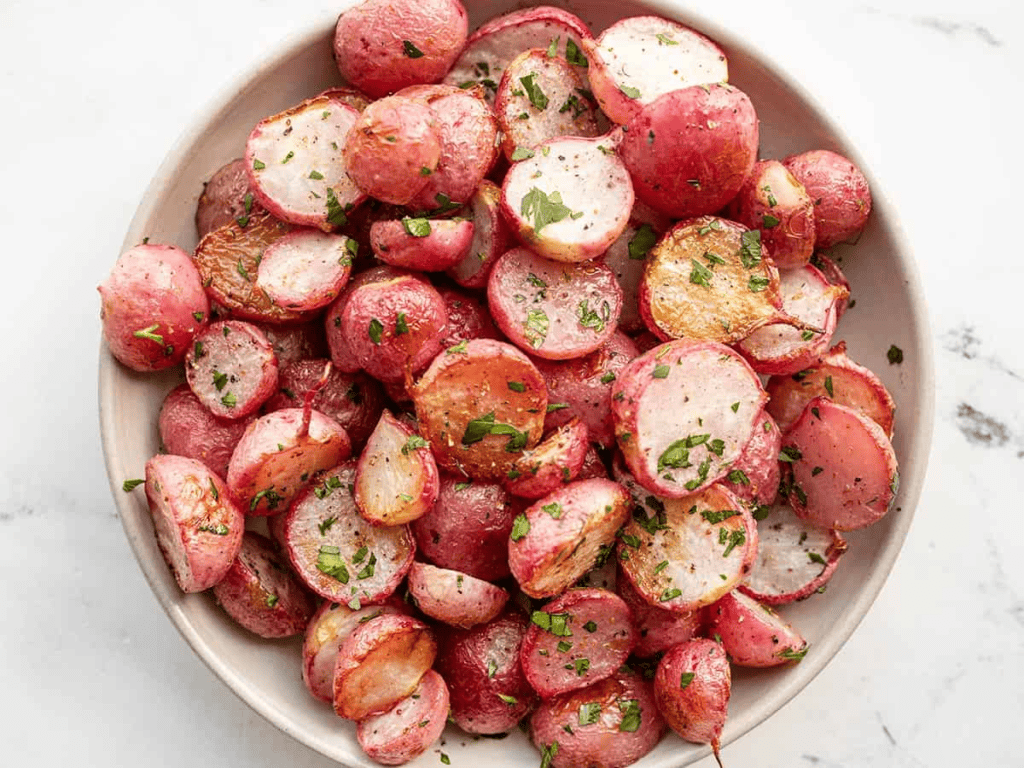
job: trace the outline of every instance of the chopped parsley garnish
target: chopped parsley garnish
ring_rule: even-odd
[[[600,703],[596,702],[590,702],[580,705],[578,721],[580,726],[584,726],[594,724],[598,722],[600,717],[601,711]]]
[[[680,689],[685,689],[691,684],[695,677],[695,672],[685,672],[681,674],[680,681]]]
[[[769,278],[757,275],[753,275],[749,278],[747,287],[751,292],[756,293],[762,292],[764,290],[770,285],[770,280]]]
[[[536,74],[534,72],[519,79],[532,105],[539,110],[545,110],[549,102],[548,98],[543,91],[535,81]]]
[[[585,299],[579,302],[577,309],[577,316],[581,327],[592,329],[595,333],[599,333],[603,331],[610,320],[611,310],[609,303],[606,301],[602,302],[600,316],[597,311],[589,308],[588,300]]]
[[[410,451],[429,447],[429,442],[419,435],[410,435],[400,451],[404,455],[409,455]]]
[[[635,732],[639,729],[641,722],[641,712],[638,700],[634,699],[619,702],[619,708],[622,713],[622,719],[619,725],[619,731],[624,732]]]
[[[644,222],[637,230],[628,243],[628,248],[629,258],[635,260],[643,260],[651,249],[657,243],[658,237],[653,228],[648,224]]]
[[[527,317],[523,324],[527,340],[534,349],[538,348],[544,344],[549,328],[550,321],[547,315],[543,310],[537,309],[530,309],[527,313]]]
[[[635,99],[640,98],[641,94],[640,90],[638,88],[630,86],[620,86],[621,92],[628,97]]]
[[[705,287],[710,287],[710,282],[713,276],[713,274],[709,268],[692,258],[690,260],[692,268],[689,277],[689,283],[696,284]]]
[[[652,373],[652,377],[658,379],[662,379],[667,378],[670,372],[670,366],[663,364],[659,364],[653,369]]]
[[[761,245],[760,230],[748,230],[742,233],[740,255],[743,266],[749,270],[761,263]]]
[[[904,358],[903,351],[897,346],[892,344],[887,352],[887,359],[890,364],[901,364]]]
[[[403,40],[402,42],[404,55],[413,59],[419,58],[424,56],[424,53],[417,48],[410,40]]]
[[[531,622],[546,631],[557,637],[567,637],[572,636],[572,631],[568,628],[569,613],[548,613],[544,611],[533,611],[531,614]]]
[[[768,229],[776,227],[780,222],[778,218],[770,214],[766,214],[762,216],[762,224],[764,228]]]
[[[322,545],[319,549],[316,567],[319,571],[332,578],[344,584],[349,583],[350,575],[346,566],[341,556],[339,547],[335,546]]]
[[[530,524],[528,519],[525,514],[521,513],[515,517],[510,536],[512,541],[517,542],[526,536],[530,529]]]
[[[512,161],[519,161],[531,158],[535,156],[535,152],[527,147],[517,146],[513,152],[511,158]]]
[[[122,487],[123,492],[129,492],[133,490],[137,487],[146,481],[143,479],[128,479],[123,482]]]
[[[381,321],[376,318],[371,318],[368,327],[368,336],[375,345],[379,345],[381,343],[383,328]]]
[[[431,226],[430,221],[425,218],[417,218],[405,217],[400,220],[405,231],[412,236],[421,238],[428,236],[431,232]]]
[[[569,208],[563,204],[560,192],[554,191],[549,194],[533,186],[522,199],[521,208],[521,214],[529,220],[532,216],[534,233],[539,234],[543,228],[550,224],[560,222],[574,213]]]
[[[566,45],[566,50],[565,59],[571,64],[581,67],[588,67],[589,63],[578,46],[571,38],[567,38]]]

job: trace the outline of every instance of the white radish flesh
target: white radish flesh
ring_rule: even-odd
[[[255,326],[246,322],[229,320],[213,323],[196,337],[186,356],[185,372],[190,387],[200,401],[217,417],[231,419],[243,418],[255,412],[276,391],[278,378],[278,364],[271,345],[262,332]]]
[[[303,311],[318,309],[327,305],[339,294],[349,278],[353,258],[358,249],[358,243],[347,236],[330,234],[311,229],[302,229],[293,232],[269,246],[259,264],[256,280],[257,289],[264,291],[274,303],[285,308]]]

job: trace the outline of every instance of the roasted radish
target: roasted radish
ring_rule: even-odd
[[[217,417],[231,419],[243,418],[255,412],[276,391],[278,379],[278,364],[271,345],[262,332],[250,323],[229,320],[215,322],[195,337],[186,355],[185,371],[188,384],[198,399]]]
[[[413,564],[408,575],[409,594],[417,607],[426,615],[451,626],[467,628],[490,621],[500,613],[509,599],[508,591],[470,575],[417,562]]]
[[[872,201],[868,183],[862,172],[849,159],[828,150],[815,150],[787,157],[782,162],[789,172],[803,185],[814,205],[814,214],[817,248],[824,249],[853,239],[864,226],[870,213]]]
[[[417,757],[442,735],[447,720],[449,705],[449,691],[444,679],[432,670],[427,670],[412,693],[397,703],[385,713],[371,716],[359,721],[356,730],[357,739],[361,747],[372,760],[384,765],[401,765]]]
[[[327,305],[340,293],[350,275],[353,258],[358,249],[357,242],[345,236],[326,233],[313,229],[301,229],[290,233],[267,248],[257,270],[256,284],[276,305],[302,311],[318,309]]]
[[[724,650],[720,644],[708,639],[695,639],[673,647],[664,655],[658,665],[654,680],[654,696],[659,710],[670,728],[687,741],[710,744],[717,758],[722,730],[726,719],[731,690],[731,670]]]
[[[162,404],[158,420],[160,440],[167,453],[199,460],[212,470],[218,477],[225,478],[232,452],[252,419],[222,419],[215,416],[204,406],[185,383],[170,391]]]
[[[532,499],[541,498],[555,491],[558,487],[575,479],[582,468],[589,444],[587,426],[576,418],[547,437],[534,449],[523,453],[509,472],[506,488],[515,495]]]

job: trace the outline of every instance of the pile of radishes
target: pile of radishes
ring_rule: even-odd
[[[667,726],[686,739],[718,747],[730,693],[730,664],[765,667],[797,662],[808,651],[805,639],[770,608],[822,592],[847,546],[840,532],[865,526],[885,515],[897,490],[897,465],[891,444],[894,404],[880,381],[831,341],[849,294],[845,277],[821,251],[858,234],[872,207],[866,181],[851,162],[827,150],[759,162],[755,105],[727,80],[727,59],[716,43],[670,19],[624,18],[597,37],[565,10],[539,6],[492,19],[467,38],[467,14],[458,0],[367,0],[339,17],[333,53],[346,83],[256,124],[240,158],[214,174],[195,212],[201,241],[191,256],[173,245],[142,244],[122,256],[101,288],[104,335],[117,360],[139,372],[183,364],[186,382],[167,395],[158,421],[164,452],[146,464],[145,488],[159,545],[183,591],[210,590],[232,619],[264,638],[305,634],[301,672],[312,695],[355,723],[359,742],[374,761],[400,765],[428,749],[449,720],[472,735],[505,733],[525,718],[545,766],[625,766],[652,750]]]

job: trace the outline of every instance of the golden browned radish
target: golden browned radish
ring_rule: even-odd
[[[779,273],[761,246],[759,232],[721,218],[702,217],[679,223],[656,244],[649,254],[638,297],[641,314],[648,327],[663,340],[683,337],[732,344],[743,339],[759,327],[788,319],[783,312]]]
[[[687,741],[710,744],[718,760],[719,741],[726,718],[731,690],[731,670],[724,650],[720,644],[708,639],[695,639],[671,648],[660,661],[654,679],[654,695],[659,709],[671,729]]]
[[[720,485],[714,485],[701,494],[682,499],[660,499],[650,496],[635,508],[633,516],[619,535],[618,553],[621,568],[639,594],[651,604],[677,613],[686,613],[714,602],[739,584],[751,571],[757,553],[757,527],[748,509]]]
[[[437,651],[437,645],[432,632],[426,624],[410,616],[399,614],[384,614],[356,627],[340,647],[335,665],[333,701],[335,712],[346,719],[357,720],[386,712],[401,700],[413,693],[423,676],[433,664]]]
[[[537,501],[515,520],[509,540],[509,567],[524,593],[536,598],[550,597],[561,593],[594,566],[602,549],[614,541],[615,534],[629,514],[629,493],[619,484],[603,479],[591,479],[572,483]]]
[[[507,343],[481,339],[458,344],[438,355],[411,391],[422,436],[429,441],[438,464],[449,471],[480,479],[504,479],[521,451],[534,447],[541,438],[547,401],[546,387],[537,369],[522,352]],[[512,382],[522,386],[509,387]]]

